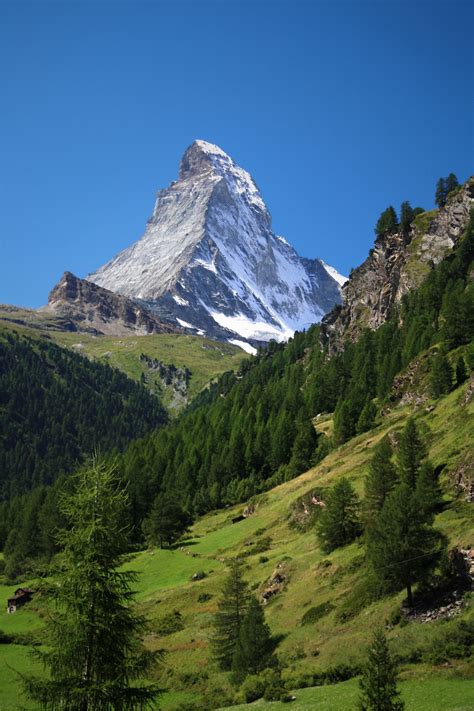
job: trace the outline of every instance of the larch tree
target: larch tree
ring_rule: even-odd
[[[363,668],[359,684],[361,692],[358,705],[359,711],[402,711],[405,707],[397,687],[397,667],[391,655],[385,633],[380,629],[376,629],[367,652],[367,658]]]
[[[388,436],[385,436],[375,448],[364,483],[365,493],[363,504],[363,516],[366,527],[374,525],[387,497],[398,482],[398,475],[396,467],[392,459],[393,451]]]
[[[269,628],[265,621],[263,609],[255,597],[251,597],[247,611],[242,621],[232,661],[232,669],[237,678],[241,679],[248,674],[256,674],[263,670],[272,666],[273,642]]]
[[[344,477],[334,485],[327,496],[318,529],[318,535],[323,551],[328,553],[337,548],[352,542],[360,532],[359,511],[359,499],[353,487],[348,479]]]
[[[213,655],[219,667],[224,670],[230,670],[231,668],[242,624],[249,606],[250,596],[247,584],[243,578],[241,560],[233,559],[230,563],[230,570],[224,584],[216,613],[214,617],[211,644]]]
[[[410,416],[401,434],[399,442],[397,455],[401,481],[406,484],[414,491],[417,477],[421,467],[422,463],[426,456],[426,448],[420,435],[414,419]]]
[[[135,579],[135,573],[120,569],[128,541],[123,521],[127,519],[127,495],[117,478],[113,466],[95,457],[77,473],[74,493],[64,495],[59,507],[67,522],[67,527],[59,532],[58,541],[63,550],[60,569],[53,592],[56,610],[49,623],[49,636],[47,648],[36,653],[48,673],[47,678],[24,676],[25,691],[28,697],[38,703],[40,708],[49,711],[137,711],[157,707],[154,703],[159,693],[155,685],[133,683],[147,674],[159,658],[156,654],[145,650],[142,645],[142,637],[146,629],[144,619],[133,608],[131,586]]]

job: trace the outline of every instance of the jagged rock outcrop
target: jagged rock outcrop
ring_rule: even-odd
[[[155,206],[143,237],[89,276],[88,280],[111,291],[139,301],[159,316],[201,334],[232,341],[238,345],[286,339],[296,331],[316,322],[340,300],[340,285],[345,279],[320,259],[302,259],[287,241],[272,231],[270,214],[252,177],[217,146],[198,140],[189,147],[182,158],[179,179],[158,194]]]
[[[122,335],[128,335],[132,332],[139,334],[166,333],[174,333],[183,332],[183,328],[160,319],[137,302],[112,292],[86,280],[78,278],[70,272],[65,272],[59,282],[50,293],[47,306],[42,309],[63,317],[74,324],[77,330],[101,334]]]
[[[445,208],[423,213],[416,218],[408,235],[402,232],[378,237],[368,257],[361,266],[351,272],[348,280],[342,288],[342,306],[337,306],[322,321],[323,340],[329,344],[330,353],[341,349],[346,339],[355,341],[363,328],[376,329],[390,317],[393,308],[409,290],[419,285],[430,269],[441,261],[446,254],[456,243],[466,227],[471,209],[474,205],[474,175],[462,186],[450,195]]]

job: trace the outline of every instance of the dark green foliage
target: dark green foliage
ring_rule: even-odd
[[[171,613],[157,620],[153,625],[152,630],[162,636],[166,636],[184,629],[184,624],[181,613],[175,610]]]
[[[398,227],[398,221],[395,209],[391,205],[385,210],[383,211],[376,225],[375,230],[377,237],[395,232]]]
[[[446,203],[446,198],[447,194],[446,187],[446,180],[443,178],[439,178],[436,185],[435,194],[435,203],[439,208],[443,207]]]
[[[44,709],[55,709],[107,711],[117,710],[128,711],[150,708],[159,691],[152,685],[131,686],[133,680],[145,676],[157,659],[156,654],[145,651],[140,642],[145,628],[144,620],[130,606],[132,596],[130,585],[135,579],[135,573],[120,570],[127,541],[123,523],[127,505],[127,498],[117,479],[112,467],[98,460],[94,460],[79,472],[74,493],[62,499],[61,510],[70,527],[61,531],[59,538],[63,548],[62,565],[54,590],[56,612],[48,623],[49,638],[47,649],[36,653],[49,673],[48,679],[24,677],[26,694]]]
[[[358,515],[359,501],[354,489],[347,478],[343,478],[334,485],[328,494],[318,527],[318,535],[323,551],[328,553],[337,548],[351,543],[360,534],[360,525]]]
[[[444,349],[440,348],[432,360],[430,384],[431,393],[434,398],[438,398],[450,392],[452,387],[453,375],[452,369]]]
[[[365,489],[365,493],[363,505],[364,515],[363,517],[366,528],[374,525],[387,497],[398,482],[398,476],[396,468],[392,460],[393,451],[388,436],[385,436],[375,448],[369,467],[369,470],[364,483]]]
[[[445,183],[446,191],[447,195],[458,187],[459,187],[459,182],[455,174],[454,173],[450,173],[446,179]]]
[[[185,511],[175,498],[165,494],[159,494],[156,498],[149,514],[143,523],[143,529],[147,542],[152,545],[158,545],[163,549],[165,542],[169,546],[181,537],[188,529],[192,522],[191,516]]]
[[[309,469],[312,465],[317,443],[317,436],[313,424],[309,418],[305,418],[299,423],[291,452],[292,452],[289,467],[292,477]]]
[[[408,233],[412,222],[415,216],[414,211],[408,201],[406,201],[401,204],[400,213],[400,228],[404,233]]]
[[[358,707],[361,711],[402,711],[405,707],[400,698],[400,693],[397,688],[397,670],[396,665],[390,653],[386,637],[382,629],[378,629],[374,632],[372,641],[367,651],[367,659],[362,671],[362,676],[359,683],[361,692]]]
[[[123,449],[134,438],[141,437],[165,422],[167,417],[159,401],[143,387],[108,365],[93,361],[44,340],[34,340],[8,334],[0,338],[0,491],[0,500],[10,498],[38,486],[52,483],[60,473],[72,471],[83,458],[99,447],[103,452]]]
[[[422,464],[417,478],[415,490],[415,496],[417,500],[420,512],[426,521],[432,520],[437,509],[439,508],[442,498],[437,475],[433,466],[428,460]]]
[[[439,665],[447,663],[454,659],[465,659],[469,658],[473,655],[474,645],[474,622],[467,620],[461,620],[448,630],[444,630],[423,654],[422,658],[426,663]]]
[[[455,174],[451,173],[445,178],[440,178],[437,183],[435,193],[435,202],[440,208],[446,205],[448,195],[459,186],[458,180]]]
[[[377,408],[375,404],[372,399],[368,399],[365,404],[359,416],[356,427],[356,432],[359,434],[368,431],[373,428],[377,412]]]
[[[301,625],[313,624],[327,615],[335,606],[330,602],[328,601],[315,607],[309,608],[304,614],[301,620]]]
[[[434,570],[440,558],[444,543],[443,537],[427,522],[426,515],[421,511],[417,495],[408,484],[401,483],[389,494],[374,526],[369,529],[367,536],[367,555],[377,581],[388,591],[397,591],[406,588],[409,606],[413,604],[412,588],[415,583],[427,580]]]
[[[230,561],[230,568],[228,576],[224,584],[213,626],[214,628],[211,643],[214,657],[221,669],[226,670],[231,669],[242,623],[248,609],[250,598],[248,587],[242,576],[242,563],[237,559]]]
[[[241,624],[232,662],[232,669],[236,678],[242,679],[248,674],[256,674],[273,665],[274,661],[272,655],[274,646],[269,628],[265,621],[263,609],[255,597],[251,597],[247,610]]]
[[[410,416],[401,434],[399,443],[397,456],[400,473],[401,482],[407,485],[413,490],[415,489],[417,477],[426,454],[426,447],[420,436],[414,419]]]
[[[456,365],[456,369],[455,373],[456,377],[456,382],[457,386],[462,385],[466,380],[468,376],[465,361],[462,355],[460,355],[457,360]]]

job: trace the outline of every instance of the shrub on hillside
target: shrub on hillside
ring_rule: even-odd
[[[333,608],[334,610],[334,606],[331,602],[327,601],[317,606],[312,607],[306,611],[301,620],[301,625],[313,624],[330,613]]]

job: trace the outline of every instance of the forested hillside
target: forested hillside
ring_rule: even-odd
[[[85,456],[98,449],[103,452],[120,451],[134,438],[141,437],[167,421],[167,415],[158,398],[151,395],[147,389],[106,364],[94,362],[45,340],[31,339],[3,331],[0,340],[0,500],[8,499],[41,485],[49,485],[63,472],[71,472]]]
[[[286,345],[273,344],[245,364],[242,375],[226,374],[172,426],[154,433],[129,447],[121,460],[122,474],[130,483],[136,505],[137,522],[144,516],[153,495],[165,493],[179,497],[184,507],[198,514],[226,504],[242,501],[259,492],[293,477],[321,459],[331,448],[372,427],[383,403],[399,397],[392,389],[395,376],[406,368],[419,353],[436,345],[428,360],[428,368],[436,372],[446,353],[471,342],[474,336],[474,285],[471,272],[474,255],[474,221],[472,217],[466,232],[456,249],[430,273],[419,289],[409,292],[391,318],[375,332],[366,330],[355,344],[347,342],[343,351],[330,358],[320,346],[319,326],[298,334]],[[311,421],[317,414],[334,411],[334,436],[330,438],[314,430]],[[467,350],[465,367],[474,368],[472,344]],[[454,377],[452,372],[450,382],[438,386],[439,395],[449,390]],[[456,362],[447,365],[454,370]]]

